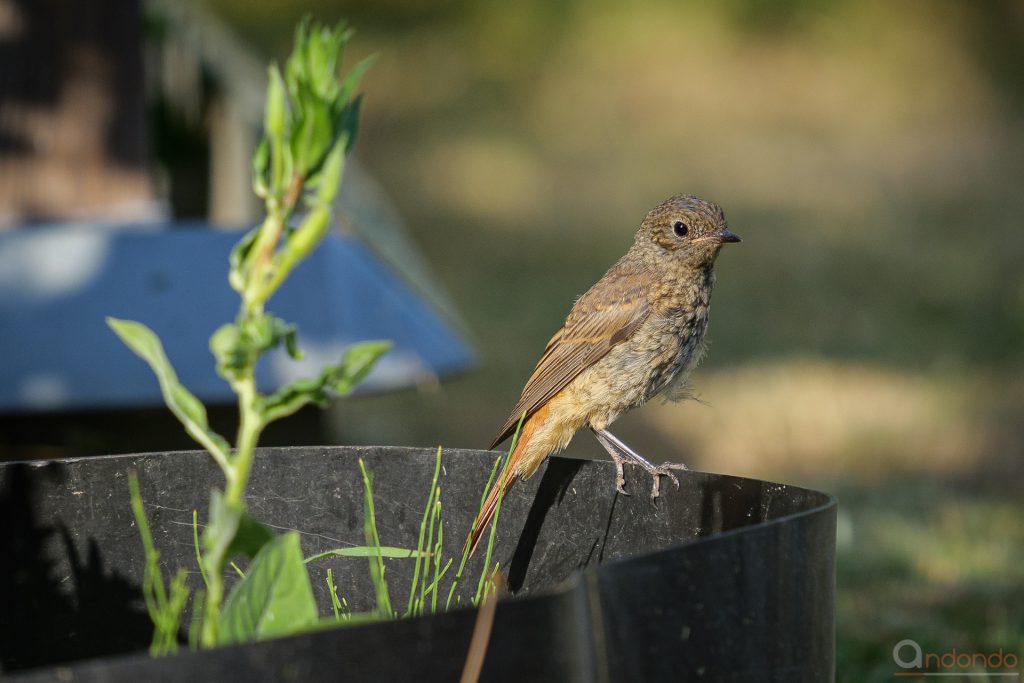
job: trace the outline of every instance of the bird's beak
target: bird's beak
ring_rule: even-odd
[[[736,234],[726,229],[718,234],[718,238],[719,242],[724,243],[738,243],[742,241],[740,237]]]

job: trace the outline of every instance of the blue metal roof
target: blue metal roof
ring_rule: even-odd
[[[206,403],[223,403],[235,400],[227,384],[216,374],[207,339],[218,326],[235,318],[240,300],[227,283],[227,256],[241,233],[204,229],[205,223],[128,226],[65,225],[0,232],[0,411],[30,411],[101,407],[153,406],[162,404],[157,381],[143,361],[122,345],[103,320],[107,315],[144,322],[159,335],[182,382]],[[364,339],[391,339],[395,345],[360,387],[362,391],[384,390],[411,385],[470,367],[474,361],[474,350],[437,311],[354,237],[331,234],[309,259],[300,265],[266,308],[299,328],[299,343],[307,357],[295,362],[280,349],[267,355],[256,370],[260,389],[268,392],[295,378],[315,375],[323,364],[336,361],[347,344]]]

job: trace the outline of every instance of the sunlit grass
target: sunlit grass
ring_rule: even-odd
[[[954,647],[961,651],[1003,651],[1020,653],[1024,643],[1024,615],[1018,607],[1024,603],[1024,509],[1015,501],[992,499],[984,494],[966,494],[951,483],[922,479],[894,482],[887,486],[839,491],[842,516],[838,561],[837,613],[839,681],[880,680],[894,670],[890,649],[902,639],[911,638],[934,651],[944,652]]]
[[[978,418],[997,403],[1004,404],[1007,410],[1024,410],[1011,396],[1000,396],[995,389],[999,377],[980,377],[976,374],[904,372],[859,362],[796,357],[702,372],[694,382],[694,394],[705,403],[656,404],[640,414],[644,427],[662,435],[667,442],[680,444],[693,465],[714,471],[769,478],[799,478],[804,481],[880,481],[900,472],[951,473],[975,471],[991,449],[991,425]]]

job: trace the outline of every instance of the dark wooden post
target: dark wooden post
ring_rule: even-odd
[[[154,209],[154,196],[148,169],[141,11],[137,0],[0,0],[0,227],[36,221],[88,217],[123,217],[150,214]]]

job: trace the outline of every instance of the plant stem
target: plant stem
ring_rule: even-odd
[[[242,316],[255,316],[262,312],[263,302],[259,300],[259,292],[264,270],[271,260],[271,256],[283,232],[285,216],[281,208],[268,201],[268,214],[261,226],[251,250],[250,265],[245,288],[242,294]]]
[[[257,404],[259,398],[252,370],[250,367],[247,373],[233,385],[239,397],[240,423],[235,453],[226,472],[225,502],[229,506],[242,511],[245,507],[244,496],[258,438],[265,425],[264,418]],[[216,647],[218,640],[218,625],[224,593],[223,566],[213,568],[206,573],[207,585],[206,601],[203,616],[201,641],[204,648]]]
[[[270,266],[273,256],[285,227],[291,216],[300,198],[305,179],[302,174],[295,173],[281,201],[271,198],[267,202],[267,216],[262,225],[252,249],[251,267],[243,296],[243,314],[254,316],[262,313],[264,303],[274,289],[265,287],[268,276],[267,270]]]
[[[216,646],[218,638],[217,632],[219,619],[221,602],[223,597],[223,572],[209,572],[204,608],[202,612],[202,630],[200,641],[203,647],[208,649]]]
[[[244,506],[244,494],[249,476],[257,442],[265,425],[263,416],[257,404],[259,396],[256,389],[251,367],[244,377],[234,384],[239,396],[240,422],[235,454],[232,464],[232,475],[227,483],[225,499],[229,506]]]

